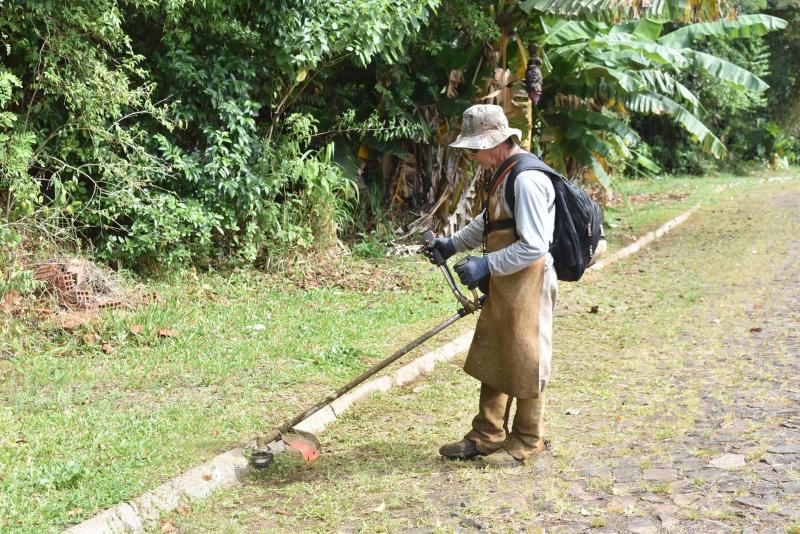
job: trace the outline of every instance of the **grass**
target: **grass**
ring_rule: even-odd
[[[0,324],[0,352],[14,355],[0,362],[0,531],[52,532],[137,495],[294,414],[455,311],[453,300],[439,273],[419,259],[349,260],[334,267],[359,283],[299,291],[289,280],[247,271],[186,277],[153,286],[165,301],[137,311],[109,315],[99,324],[74,332],[38,329],[23,321],[4,318]],[[422,515],[429,527],[449,531],[449,523],[433,518],[439,508],[424,496],[438,487],[429,480],[430,471],[465,489],[493,482],[493,477],[463,465],[442,465],[429,454],[445,434],[455,438],[467,423],[452,416],[472,412],[475,384],[454,367],[418,393],[407,392],[401,408],[394,395],[386,395],[348,418],[341,432],[326,436],[325,446],[338,460],[319,469],[282,460],[267,474],[254,476],[253,484],[278,481],[279,490],[265,495],[284,515],[231,491],[208,508],[194,506],[201,517],[215,517],[222,506],[256,515],[261,526],[278,525],[282,528],[341,525],[354,514],[356,528],[396,530],[412,521],[401,518],[403,509],[430,510]],[[611,427],[635,435],[650,430],[641,420],[664,410],[661,405],[639,403],[639,396],[655,384],[646,379],[630,379],[641,367],[642,347],[652,341],[653,332],[679,327],[697,306],[708,306],[708,289],[699,283],[686,290],[691,299],[675,294],[664,280],[676,272],[655,262],[638,265],[640,285],[633,287],[593,274],[589,284],[563,285],[559,314],[571,316],[568,336],[561,318],[557,339],[570,341],[563,347],[611,346],[617,365],[609,366],[607,357],[561,363],[553,413],[562,415],[568,406],[580,406],[590,418],[611,407],[619,417]],[[752,178],[722,177],[711,181],[679,179],[649,183],[657,191],[685,188],[690,196],[682,202],[631,204],[606,213],[618,226],[640,235],[697,202],[716,199],[730,191],[756,190],[761,184]],[[541,489],[553,510],[569,514],[568,485],[550,480]],[[566,438],[558,444],[560,469],[586,458],[585,450]],[[656,346],[650,357],[678,369],[660,350],[696,350],[690,338]],[[614,445],[622,438],[603,428],[591,434],[593,448]],[[397,439],[397,412],[417,415],[401,441]],[[436,345],[470,327],[469,318],[428,344]],[[469,502],[469,514],[489,513],[492,502]],[[647,190],[648,184],[635,182],[622,185],[627,194]],[[619,380],[624,377],[627,404],[619,404]],[[618,247],[625,239],[612,227],[609,237]],[[554,415],[552,426],[565,426],[569,416]],[[629,324],[628,317],[645,315],[647,324]],[[159,337],[162,327],[176,330],[176,337]],[[219,532],[240,530],[218,521]],[[592,304],[600,304],[601,314],[585,313]],[[114,347],[112,355],[101,351],[102,341]],[[132,325],[143,325],[141,334],[132,334]],[[688,422],[678,417],[674,433]],[[318,483],[324,484],[324,491],[309,490]],[[691,411],[692,398],[680,401]],[[190,521],[178,512],[174,521]],[[381,497],[361,501],[359,495]],[[732,233],[718,239],[735,239]]]
[[[206,459],[297,412],[455,311],[440,274],[416,259],[376,263],[387,282],[400,275],[414,281],[412,290],[362,292],[331,289],[301,291],[251,272],[186,278],[174,284],[155,286],[165,301],[133,313],[115,313],[80,331],[38,330],[14,320],[3,323],[2,343],[14,357],[0,363],[0,517],[22,530],[42,531],[80,520],[104,507],[123,501]],[[161,328],[175,329],[176,337],[158,337]],[[102,342],[115,347],[110,356],[101,350]],[[139,335],[131,334],[133,324],[144,327]],[[263,323],[263,331],[250,328]]]
[[[338,421],[322,436],[325,454],[318,464],[308,467],[288,458],[280,459],[274,470],[257,473],[235,492],[236,531],[323,532],[351,529],[362,533],[389,526],[391,531],[431,526],[454,532],[461,521],[451,513],[467,514],[494,532],[523,530],[537,524],[558,531],[559,521],[575,521],[582,504],[571,496],[578,467],[597,467],[600,461],[629,458],[634,465],[658,467],[667,455],[654,430],[665,427],[674,435],[684,435],[703,415],[700,399],[717,382],[723,389],[739,387],[747,370],[726,347],[728,336],[742,328],[742,316],[758,295],[755,290],[765,277],[764,264],[779,267],[783,250],[775,248],[757,265],[741,262],[741,245],[770,243],[776,223],[785,215],[766,210],[773,192],[741,186],[753,213],[762,213],[770,222],[733,235],[726,228],[742,216],[737,198],[721,201],[718,208],[704,208],[690,224],[634,259],[602,273],[592,274],[585,284],[562,285],[556,324],[557,378],[550,387],[548,417],[552,452],[514,471],[476,470],[470,463],[442,462],[434,452],[443,441],[457,439],[469,426],[477,396],[476,383],[460,370],[458,361],[442,366],[417,394],[412,392],[416,384],[372,400]],[[217,507],[231,500],[226,496],[212,499],[211,510],[175,520],[181,527],[194,532],[216,532],[233,523],[232,514]],[[588,488],[624,497],[627,487],[601,477]],[[512,499],[525,505],[526,514],[507,518],[494,511]],[[679,295],[686,279],[692,279],[705,297],[690,302]],[[672,485],[636,482],[639,487],[665,497],[673,494]],[[647,513],[642,507],[619,501],[621,508],[606,513],[639,516]],[[322,500],[327,504],[328,515],[309,520],[307,510]],[[685,521],[699,521],[701,512],[689,506],[679,513]],[[275,513],[271,501],[292,502],[288,515]],[[605,300],[604,313],[588,314],[589,304]],[[388,505],[380,514],[370,511],[382,500]],[[699,456],[714,457],[712,450],[693,449]],[[580,407],[580,416],[566,415],[567,410]],[[715,398],[729,399],[727,392],[719,391]],[[404,500],[422,496],[424,504]]]
[[[762,180],[791,175],[792,171],[774,172],[757,171],[759,173],[746,176],[737,176],[728,174],[700,177],[687,176],[671,177],[667,176],[654,179],[630,180],[621,181],[614,185],[619,196],[618,201],[605,208],[604,215],[610,253],[614,252],[697,204],[705,204],[760,185]],[[690,292],[688,298],[698,298],[695,294]],[[650,199],[641,195],[654,195]],[[644,201],[636,200],[638,195]]]

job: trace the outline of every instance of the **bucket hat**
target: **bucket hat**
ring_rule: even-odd
[[[461,132],[455,141],[449,145],[456,148],[477,149],[490,149],[505,141],[509,136],[516,135],[518,139],[522,139],[522,132],[518,129],[509,127],[508,121],[501,106],[495,105],[481,104],[472,106],[465,110],[462,117],[462,127]]]

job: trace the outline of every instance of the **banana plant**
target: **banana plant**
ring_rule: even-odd
[[[696,40],[726,36],[750,37],[785,28],[785,21],[765,15],[733,16],[725,3],[717,0],[517,0],[498,0],[487,7],[500,30],[498,39],[483,43],[484,54],[470,56],[467,63],[447,67],[459,72],[449,78],[447,94],[455,94],[471,84],[471,103],[497,103],[505,108],[512,125],[533,134],[533,150],[542,154],[547,162],[568,176],[595,179],[608,189],[611,185],[609,170],[621,162],[635,162],[637,168],[657,173],[657,165],[637,151],[640,136],[628,124],[629,113],[663,114],[675,120],[708,152],[721,159],[727,152],[722,142],[703,121],[704,109],[697,96],[680,81],[683,73],[698,68],[713,74],[721,82],[744,91],[764,91],[767,83],[743,68],[692,48]],[[435,198],[419,221],[437,220],[444,231],[453,231],[478,210],[480,195],[475,194],[479,176],[458,155],[447,152],[448,135],[438,137],[440,160]],[[528,59],[526,47],[535,43],[543,53],[544,90],[535,110],[518,105],[525,100],[520,80]],[[440,113],[438,118],[456,127],[459,117]],[[675,23],[692,22],[673,30]]]
[[[735,8],[726,0],[524,0],[519,6],[526,12],[537,11],[551,15],[580,18],[584,20],[594,20],[617,21],[625,19],[654,18],[679,22],[692,22],[714,20],[735,15]]]
[[[743,91],[761,92],[768,88],[765,82],[745,69],[720,58],[692,49],[691,45],[697,39],[727,36],[754,36],[786,27],[785,21],[765,15],[743,16],[735,19],[691,24],[663,34],[666,22],[647,18],[638,21],[612,24],[601,21],[582,21],[550,18],[537,14],[543,32],[542,47],[546,54],[544,65],[545,83],[541,116],[543,126],[541,139],[548,158],[557,168],[570,174],[577,168],[591,168],[590,176],[595,177],[605,186],[611,186],[607,171],[608,161],[634,159],[646,169],[655,170],[653,163],[634,151],[639,135],[626,125],[626,115],[631,112],[666,115],[680,124],[692,139],[701,144],[704,150],[718,158],[726,156],[725,146],[704,123],[702,102],[680,81],[680,75],[690,69],[705,70],[721,82]]]

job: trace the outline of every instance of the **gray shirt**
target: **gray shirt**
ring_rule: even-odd
[[[517,176],[514,186],[514,197],[515,201],[514,214],[516,229],[519,239],[508,247],[486,254],[491,274],[504,275],[512,274],[528,266],[543,256],[547,256],[546,262],[547,266],[552,266],[552,258],[548,251],[553,238],[555,215],[554,199],[555,195],[551,180],[547,175],[539,171],[523,171]],[[478,217],[452,236],[456,251],[461,252],[482,246],[484,225],[482,212]],[[505,209],[510,210],[504,198]]]

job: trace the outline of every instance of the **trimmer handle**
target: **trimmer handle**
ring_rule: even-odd
[[[448,266],[446,260],[441,254],[433,245],[435,241],[435,235],[432,230],[428,229],[422,233],[421,237],[423,241],[427,256],[433,259],[434,263],[441,269],[451,289],[457,300],[461,305],[465,314],[472,313],[480,309],[483,302],[474,287],[470,288],[473,296],[473,300],[469,300],[461,291],[458,287]]]
[[[436,249],[434,245],[435,239],[435,235],[432,230],[429,229],[422,233],[422,240],[430,258],[432,258],[435,265],[440,266],[446,265],[446,260],[438,249]]]

